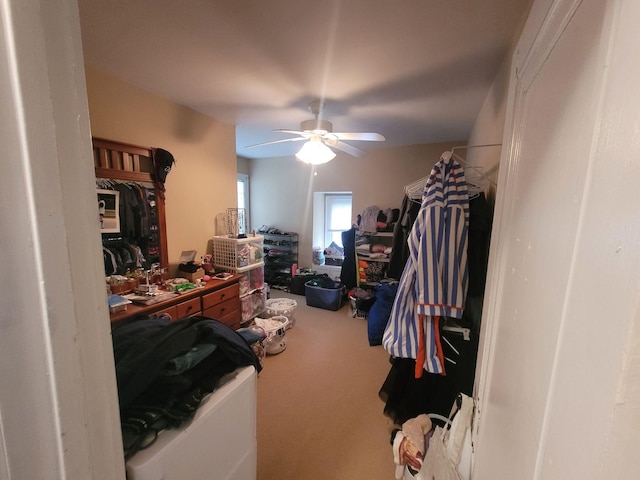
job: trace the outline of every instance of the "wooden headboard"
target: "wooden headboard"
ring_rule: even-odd
[[[96,178],[112,179],[116,180],[147,183],[153,183],[156,195],[157,220],[160,248],[160,259],[161,267],[168,267],[168,251],[166,229],[164,186],[156,182],[153,173],[153,148],[138,146],[94,137],[92,138],[95,173]]]

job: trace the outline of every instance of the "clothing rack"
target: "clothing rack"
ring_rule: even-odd
[[[441,156],[441,160],[448,161],[454,154],[454,150],[459,149],[469,149],[487,147],[502,146],[501,142],[496,144],[481,144],[475,145],[459,146],[455,146],[451,148],[451,150],[443,152]],[[467,163],[463,161],[465,164]]]
[[[490,181],[485,177],[484,170],[482,167],[472,166],[468,166],[465,160],[455,153],[452,153],[452,157],[462,164],[464,168],[466,181],[470,200],[476,198],[489,187]]]
[[[111,237],[105,236],[110,234],[103,234],[103,240],[102,238],[103,245],[110,244],[118,244],[118,245],[123,243],[127,240],[120,236],[121,235]]]
[[[122,180],[118,179],[102,178],[96,178],[96,185],[101,188],[112,189],[113,185],[120,184],[128,186],[134,185],[142,187],[148,189],[153,189],[154,187],[153,183],[140,181]]]
[[[468,166],[466,161],[454,152],[457,149],[467,149],[487,147],[502,146],[501,142],[494,144],[482,144],[462,146],[455,146],[441,155],[440,160],[447,162],[452,158],[454,158],[465,167],[465,172],[470,171],[474,172],[478,177],[470,181],[469,177],[466,182],[470,188],[471,199],[477,196],[488,187],[490,182],[484,174],[484,170],[482,167]],[[424,186],[430,176],[425,176],[405,186],[405,195],[413,201],[420,203],[422,198],[423,190]]]
[[[475,194],[469,199],[474,198],[482,192],[486,190],[490,185],[496,185],[495,182],[486,177],[484,170],[484,168],[476,166],[469,166],[466,161],[454,152],[457,149],[467,149],[502,146],[502,143],[496,143],[492,144],[481,144],[465,146],[456,146],[451,149],[451,153],[464,167],[466,172],[474,173],[477,177],[475,179],[473,175],[466,175],[468,185],[471,187],[469,191]]]

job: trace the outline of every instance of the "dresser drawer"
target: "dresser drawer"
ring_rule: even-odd
[[[239,297],[235,297],[204,309],[203,311],[203,315],[214,319],[219,320],[229,315],[238,314],[238,321],[240,320],[241,306]]]
[[[232,299],[212,307],[203,311],[203,316],[214,319],[225,324],[226,325],[235,330],[240,328],[242,318],[239,299]]]
[[[234,330],[240,329],[241,325],[241,312],[237,311],[225,315],[217,319],[219,321],[223,323]]]
[[[200,298],[194,298],[181,303],[176,305],[178,319],[184,318],[201,313],[201,309]]]
[[[172,321],[174,321],[178,319],[178,315],[176,305],[168,307],[156,311],[152,313],[155,315],[161,315],[165,314],[169,315]]]
[[[216,305],[229,300],[233,298],[239,299],[239,284],[236,283],[230,286],[224,288],[205,295],[202,298],[202,306],[203,312],[212,307]]]

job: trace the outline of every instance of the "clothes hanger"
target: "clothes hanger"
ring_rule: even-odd
[[[404,191],[406,196],[412,201],[417,203],[421,203],[424,187],[429,179],[430,175],[427,175],[409,184],[405,185]],[[451,159],[451,151],[446,151],[441,155],[440,160],[447,162]]]
[[[501,143],[496,143],[494,144],[483,144],[463,146],[455,146],[450,150],[451,156],[455,158],[458,162],[462,164],[465,170],[465,177],[467,182],[469,193],[469,198],[472,199],[476,198],[482,193],[486,191],[492,184],[495,185],[486,175],[483,167],[469,165],[465,160],[455,153],[455,149],[466,149],[501,146]]]
[[[424,187],[429,179],[431,175],[428,175],[406,185],[405,186],[405,195],[412,201],[417,203],[421,203],[424,191]],[[444,151],[440,157],[440,161],[448,163],[454,155],[452,151]],[[457,156],[457,154],[456,157],[461,158]]]
[[[475,166],[468,166],[465,160],[455,153],[452,153],[452,158],[456,159],[459,163],[463,165],[465,173],[465,177],[469,196],[469,200],[475,199],[489,187],[489,182],[484,173],[484,168]]]
[[[412,201],[419,203],[421,203],[424,187],[426,184],[429,177],[427,176],[419,179],[409,184],[405,185],[405,195]]]
[[[103,178],[98,178],[100,179],[96,179],[96,185],[101,188],[106,189],[113,189],[111,188],[113,185],[113,181],[109,179]]]
[[[491,182],[486,178],[483,167],[469,166],[467,162],[454,152],[457,149],[466,149],[499,146],[503,144],[483,144],[481,145],[455,146],[450,150],[443,152],[440,157],[440,161],[447,163],[453,158],[463,165],[468,186],[470,187],[470,199],[475,198],[485,191]],[[425,176],[404,186],[405,194],[412,202],[421,203],[424,188],[430,176]],[[467,172],[475,174],[468,177]],[[473,178],[471,181],[469,177]]]

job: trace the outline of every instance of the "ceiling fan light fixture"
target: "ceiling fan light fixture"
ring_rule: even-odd
[[[324,120],[319,120],[317,117],[316,119],[308,120],[301,122],[300,127],[302,131],[311,132],[321,132],[323,133],[332,132],[332,123],[328,121]]]
[[[312,137],[309,141],[305,143],[295,156],[304,163],[312,165],[317,165],[326,163],[336,157],[336,154],[328,147],[324,144],[320,138],[316,137]]]
[[[305,163],[315,165],[326,163],[333,159],[336,155],[332,149],[338,150],[355,157],[362,157],[365,152],[347,143],[351,141],[384,141],[385,137],[381,134],[373,132],[334,132],[332,123],[320,118],[320,111],[323,105],[322,100],[312,100],[308,105],[315,118],[301,122],[300,130],[278,129],[274,131],[298,136],[251,145],[247,148],[298,141],[305,141],[304,145],[295,156]]]

